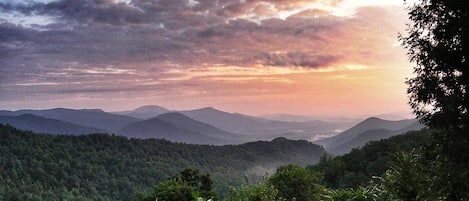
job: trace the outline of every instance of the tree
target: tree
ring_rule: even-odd
[[[200,197],[206,199],[213,199],[217,196],[212,190],[212,185],[213,183],[209,175],[200,175],[198,169],[186,169],[181,171],[179,175],[171,178],[165,181],[158,183],[154,188],[154,192],[147,195],[143,193],[137,193],[135,200],[144,201],[156,200],[156,199],[164,201],[192,201]]]
[[[408,153],[402,152],[397,152],[391,156],[389,164],[389,169],[381,179],[381,181],[389,192],[399,198],[403,200],[411,201],[426,200],[430,200],[433,198],[426,196],[431,196],[431,192],[428,192],[426,186],[428,186],[428,182],[427,174],[425,174],[424,168],[420,161],[420,155],[415,152]]]
[[[408,153],[400,151],[391,155],[389,161],[389,168],[382,177],[376,176],[371,180],[367,186],[363,187],[361,186],[355,189],[351,188],[341,189],[325,189],[321,200],[328,201],[410,201],[439,200],[443,200],[445,199],[428,191],[429,179],[425,173],[424,167],[421,162],[421,156],[414,151]]]
[[[157,185],[155,187],[154,198],[150,199],[151,200],[157,200],[155,199],[166,201],[192,201],[194,200],[193,196],[193,192],[194,192],[193,188],[186,183],[178,181],[178,180],[173,178],[166,181],[161,182]]]
[[[286,165],[288,166],[283,166],[277,169],[276,173],[269,179],[269,183],[270,183],[279,191],[279,195],[284,198],[288,200],[304,201],[308,201],[319,200],[322,188],[319,184],[321,178],[316,174],[301,167],[296,165]]]
[[[411,62],[415,62],[414,72],[417,76],[407,81],[411,107],[419,119],[429,127],[437,130],[432,146],[428,147],[427,154],[433,160],[432,165],[435,170],[435,184],[432,190],[439,191],[450,200],[460,200],[469,197],[469,185],[467,181],[469,177],[469,125],[469,97],[468,93],[469,87],[469,20],[469,2],[462,0],[420,0],[419,2],[409,7],[409,18],[413,22],[408,29],[408,36],[401,36],[400,39],[407,50]]]
[[[231,187],[228,196],[225,200],[226,201],[286,201],[286,200],[279,196],[279,193],[277,189],[267,182],[263,181],[263,182],[252,185],[248,185],[246,182],[246,184],[239,187],[240,188]]]
[[[469,116],[468,112],[469,106],[468,88],[469,84],[469,68],[468,64],[469,54],[469,49],[468,2],[459,0],[421,0],[419,4],[409,7],[410,20],[414,23],[408,27],[409,36],[405,37],[401,36],[400,38],[408,52],[411,61],[417,65],[414,68],[415,77],[406,81],[409,85],[408,92],[410,95],[410,103],[416,115],[432,128],[457,129],[468,126],[469,120]]]
[[[200,175],[198,169],[186,169],[181,172],[180,173],[181,177],[181,181],[191,186],[196,191],[200,194],[201,197],[208,198],[214,198],[216,193],[212,191],[213,186],[213,182],[209,174],[204,175]]]

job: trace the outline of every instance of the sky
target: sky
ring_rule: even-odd
[[[404,34],[408,17],[402,0],[365,1],[361,0],[119,0],[0,0],[0,109],[13,110],[19,109],[76,108],[99,108],[109,111],[129,110],[144,105],[158,105],[171,109],[191,109],[209,106],[222,110],[255,115],[281,113],[308,115],[344,116],[381,114],[408,110],[405,80],[412,76],[412,66],[398,40],[398,33]]]

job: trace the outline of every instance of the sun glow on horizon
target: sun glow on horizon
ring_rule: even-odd
[[[0,34],[6,33],[5,41],[0,41],[0,46],[7,57],[1,58],[0,93],[0,105],[1,109],[50,107],[99,108],[107,110],[122,110],[143,105],[165,105],[175,108],[191,108],[212,106],[229,111],[237,111],[252,114],[279,113],[344,115],[381,113],[408,110],[405,79],[412,75],[411,65],[397,39],[397,34],[405,29],[407,17],[402,0],[371,1],[361,0],[232,1],[190,0],[154,1],[119,0],[77,4],[70,0],[32,0],[25,3],[0,0]],[[153,8],[165,8],[160,12],[154,12]]]

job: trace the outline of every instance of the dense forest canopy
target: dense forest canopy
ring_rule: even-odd
[[[325,152],[323,148],[306,141],[294,141],[283,138],[277,138],[270,142],[261,141],[238,145],[215,146],[174,143],[163,140],[150,139],[146,140],[138,139],[128,139],[124,137],[99,134],[76,136],[48,135],[21,131],[9,126],[0,125],[0,151],[2,155],[0,162],[0,200],[67,200],[71,199],[86,200],[133,200],[135,192],[150,190],[152,186],[173,176],[183,169],[194,168],[211,175],[214,181],[214,189],[220,194],[227,194],[229,186],[237,186],[242,183],[245,174],[252,180],[259,179],[268,171],[274,171],[276,167],[288,164],[298,164],[303,166],[317,162]]]
[[[189,185],[184,181],[194,181],[186,178],[205,178],[202,183],[209,184],[210,189],[196,195],[212,195],[220,199],[225,197],[229,200],[255,200],[259,198],[270,200],[300,199],[299,195],[306,190],[310,191],[309,196],[302,196],[301,200],[316,200],[331,189],[361,188],[368,185],[373,176],[382,176],[386,174],[389,162],[395,152],[402,151],[409,152],[425,145],[432,134],[431,131],[412,132],[385,140],[370,143],[343,156],[333,158],[329,158],[321,147],[304,141],[292,141],[281,137],[270,142],[256,142],[233,146],[214,146],[181,144],[160,140],[128,139],[124,137],[99,134],[75,136],[47,135],[21,131],[9,126],[0,126],[0,149],[3,155],[0,165],[1,173],[0,200],[154,200],[155,196],[175,195],[173,190],[187,193],[185,199],[191,199],[193,190],[204,188]],[[269,178],[260,183],[252,180],[269,170],[262,165],[270,164],[275,167],[292,163],[304,165],[317,161],[322,157],[321,163],[304,169],[299,166],[284,166]],[[244,178],[246,173],[252,174],[247,184]],[[303,186],[304,190],[298,190],[297,186]],[[298,196],[288,196],[298,192]],[[254,168],[258,174],[254,175]],[[236,187],[230,190],[229,186]]]
[[[415,149],[419,149],[428,143],[433,131],[424,130],[420,131],[414,131],[382,140],[369,142],[364,146],[358,149],[354,149],[349,153],[342,156],[332,157],[328,157],[326,156],[321,159],[320,163],[306,167],[310,170],[321,172],[323,176],[322,183],[327,187],[337,189],[356,188],[367,185],[373,176],[380,176],[385,173],[389,166],[388,162],[394,153],[403,152],[407,152],[408,153]]]

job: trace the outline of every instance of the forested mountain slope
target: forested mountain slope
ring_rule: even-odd
[[[155,184],[169,177],[186,168],[196,168],[213,176],[216,191],[220,194],[227,193],[229,185],[239,185],[242,181],[245,174],[252,178],[262,176],[269,167],[275,168],[281,165],[290,164],[297,164],[304,165],[316,163],[325,152],[323,148],[306,141],[294,141],[283,138],[278,138],[270,142],[255,142],[239,145],[213,146],[172,143],[166,140],[144,139],[129,139],[125,137],[100,134],[73,136],[38,134],[18,130],[10,126],[0,125],[0,151],[2,155],[0,162],[0,200],[133,200],[135,191],[148,190]]]
[[[417,150],[428,143],[431,136],[431,130],[422,130],[420,131],[412,131],[404,134],[391,137],[388,139],[381,139],[383,140],[369,142],[359,149],[354,149],[349,153],[342,156],[338,156],[331,158],[323,158],[320,163],[307,168],[320,172],[324,175],[323,182],[327,187],[334,188],[356,188],[359,186],[366,186],[372,177],[373,176],[382,176],[388,167],[387,165],[390,155],[400,151],[409,152],[415,149]]]

